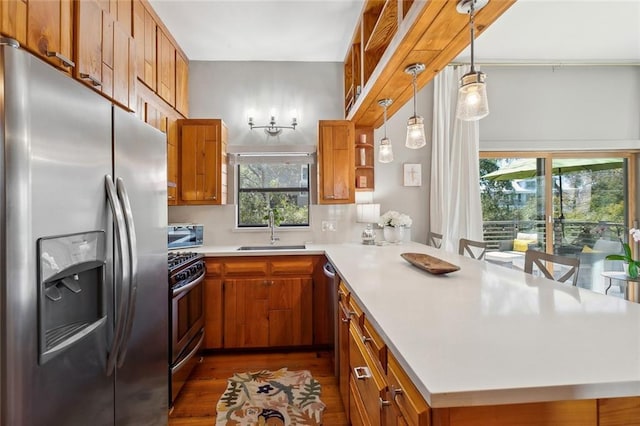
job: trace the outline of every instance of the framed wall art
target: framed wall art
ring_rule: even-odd
[[[403,166],[403,186],[421,186],[421,164],[409,163],[405,163]]]

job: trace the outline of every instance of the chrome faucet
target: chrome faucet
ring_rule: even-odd
[[[275,236],[275,218],[274,211],[273,209],[269,209],[268,218],[268,225],[270,229],[270,244],[273,245],[279,240],[279,237]]]

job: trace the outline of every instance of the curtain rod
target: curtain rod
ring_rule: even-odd
[[[493,61],[495,62],[488,61],[484,62],[474,61],[475,65],[486,66],[522,67],[537,66],[557,67],[572,66],[597,66],[610,67],[619,66],[640,66],[640,62],[564,62],[528,62],[524,61],[518,62],[507,62]],[[471,62],[452,62],[447,66],[469,66]]]

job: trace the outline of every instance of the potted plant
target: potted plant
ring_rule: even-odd
[[[622,244],[624,252],[624,254],[610,254],[605,257],[605,259],[610,260],[620,260],[624,262],[625,267],[625,271],[628,276],[632,278],[637,278],[639,273],[640,265],[640,261],[633,259],[631,249],[628,243],[623,242]],[[631,228],[629,232],[635,242],[640,242],[640,229]]]
[[[404,232],[404,228],[411,226],[412,220],[408,215],[391,210],[383,214],[378,221],[378,225],[383,228],[384,239],[388,242],[393,243],[397,243],[403,241]]]

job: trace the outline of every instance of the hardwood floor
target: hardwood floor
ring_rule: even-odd
[[[226,388],[227,384],[227,379],[237,372],[254,371],[264,369],[275,370],[285,367],[291,370],[307,369],[321,383],[322,389],[321,400],[327,405],[323,415],[323,424],[329,426],[345,426],[349,424],[344,411],[340,397],[337,379],[333,373],[332,353],[328,351],[305,351],[305,352],[233,354],[222,354],[206,355],[201,363],[194,370],[190,378],[179,395],[169,416],[169,426],[176,426],[215,426],[216,403]]]

